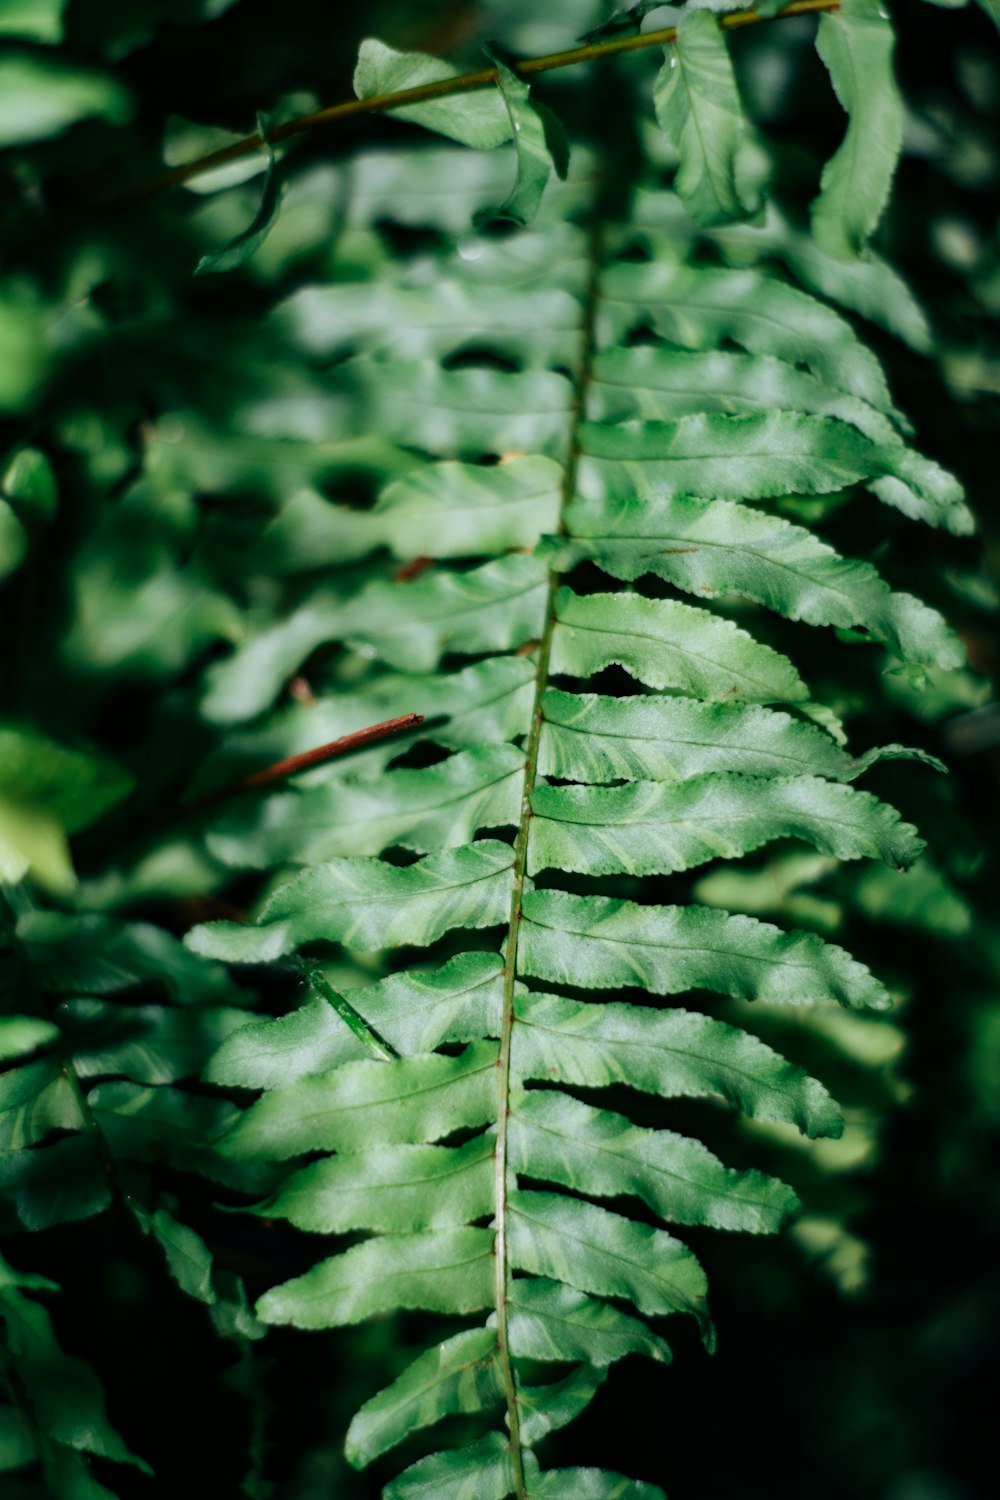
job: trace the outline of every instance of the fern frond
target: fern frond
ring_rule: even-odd
[[[256,1313],[266,1323],[329,1329],[406,1308],[465,1319],[362,1405],[346,1439],[349,1461],[362,1467],[448,1416],[479,1417],[484,1435],[467,1447],[421,1459],[385,1488],[386,1497],[650,1495],[653,1488],[596,1470],[540,1470],[533,1449],[587,1407],[610,1365],[631,1352],[667,1360],[660,1320],[684,1312],[712,1343],[705,1274],[677,1226],[774,1233],[800,1208],[793,1188],[755,1166],[738,1170],[672,1123],[672,1103],[811,1141],[837,1141],[845,1121],[825,1083],[797,1060],[794,1018],[846,1011],[845,1027],[890,1006],[888,987],[861,962],[814,932],[692,903],[688,886],[643,883],[789,839],[806,840],[823,862],[879,858],[898,872],[924,847],[894,808],[850,784],[881,758],[933,759],[895,744],[853,755],[820,726],[840,727],[793,663],[811,625],[832,626],[904,663],[955,666],[962,650],[939,614],[781,513],[782,502],[832,495],[849,505],[863,487],[913,518],[963,532],[969,520],[958,481],[910,447],[879,362],[843,316],[761,265],[711,270],[631,252],[661,235],[647,195],[629,224],[590,235],[542,209],[533,233],[416,259],[389,278],[298,289],[273,319],[304,360],[338,360],[327,381],[366,421],[379,492],[371,510],[348,510],[312,495],[288,526],[326,562],[344,538],[341,575],[295,587],[289,612],[211,668],[205,711],[217,724],[247,724],[232,741],[241,754],[288,753],[308,731],[410,710],[426,715],[399,767],[384,748],[351,773],[315,772],[208,835],[213,853],[240,868],[284,872],[248,923],[205,922],[186,939],[200,957],[240,965],[276,964],[306,947],[327,978],[297,1010],[226,1035],[203,1075],[210,1086],[261,1091],[242,1114],[218,1115],[215,1172],[275,1174],[250,1211],[334,1239],[306,1272],[264,1293]],[[890,287],[893,319],[920,341],[906,294],[883,267],[847,269],[773,218],[760,230],[720,229],[720,254],[780,255],[853,308]],[[452,207],[402,179],[402,156],[356,163],[355,225],[368,231],[396,186],[401,222],[452,225]],[[319,668],[317,708],[271,708],[283,684],[318,647],[337,649]],[[328,982],[386,1051],[379,1061],[325,997]],[[331,949],[362,978],[346,990],[329,964]],[[475,178],[478,206],[497,201],[486,169]],[[583,202],[590,165],[565,190]],[[464,157],[432,156],[473,179]],[[653,998],[694,993],[679,1009]],[[620,668],[648,691],[622,690]]]

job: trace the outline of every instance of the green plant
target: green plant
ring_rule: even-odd
[[[573,142],[499,49],[478,93],[435,58],[364,42],[354,83],[363,101],[417,88],[398,118],[456,140],[436,145],[417,131],[373,151],[290,150],[310,101],[274,97],[252,140],[222,142],[216,171],[265,176],[246,188],[176,169],[173,179],[220,190],[181,219],[164,198],[67,214],[67,239],[34,274],[36,183],[65,169],[59,140],[12,158],[14,263],[0,331],[18,357],[3,401],[21,425],[2,476],[12,612],[41,638],[44,673],[11,680],[14,708],[0,744],[0,867],[7,882],[0,1189],[11,1233],[112,1219],[125,1256],[156,1264],[211,1315],[212,1349],[250,1410],[246,1494],[269,1493],[267,1328],[340,1328],[402,1312],[407,1351],[377,1347],[349,1387],[348,1461],[375,1469],[388,1497],[655,1495],[668,1464],[637,1480],[574,1461],[572,1423],[626,1355],[669,1360],[664,1321],[686,1312],[712,1347],[706,1277],[685,1228],[771,1234],[796,1215],[799,1244],[827,1249],[847,1282],[857,1275],[850,1197],[823,1180],[845,1126],[847,1158],[898,1085],[891,989],[907,989],[832,941],[844,912],[900,908],[904,879],[916,880],[940,930],[960,903],[945,874],[923,862],[917,830],[856,780],[900,760],[929,782],[944,767],[929,750],[846,732],[884,718],[884,694],[976,693],[960,641],[937,611],[906,590],[911,522],[965,537],[973,524],[957,479],[917,449],[860,320],[929,355],[925,314],[891,264],[871,249],[903,140],[889,20],[874,0],[818,5],[820,53],[849,119],[806,224],[807,173],[793,148],[745,122],[725,31],[704,8],[684,12],[664,60],[637,31],[649,5],[595,26],[555,101]],[[143,1468],[109,1423],[95,1372],[61,1349],[42,1301],[52,1279],[13,1269],[1,1287],[7,1459],[27,1494],[106,1495],[104,1460]],[[102,166],[128,104],[118,82],[44,60],[61,8],[50,6],[10,70],[38,107],[34,136],[95,113],[112,122],[75,143]],[[68,14],[76,45],[122,57],[157,21],[95,4]],[[314,746],[399,717],[341,768],[311,763]],[[168,164],[218,144],[197,127],[169,123]],[[31,364],[49,308],[65,319],[42,371]],[[282,759],[294,785],[252,789],[250,773]],[[69,511],[70,547],[45,544],[58,502]],[[557,7],[567,39],[599,16]],[[227,7],[187,5],[173,19],[194,24]],[[439,1451],[423,1429],[454,1418]],[[263,1273],[263,1239],[288,1225]],[[633,97],[651,84],[656,127]],[[65,838],[79,833],[77,882]]]

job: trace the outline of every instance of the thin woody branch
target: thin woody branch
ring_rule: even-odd
[[[269,141],[273,144],[327,124],[489,86],[497,82],[498,69],[489,67],[459,76],[369,98],[349,100],[281,123],[269,131]],[[677,40],[676,26],[624,38],[616,38],[521,61],[513,66],[516,72],[526,77],[579,64],[583,62],[669,44]],[[198,176],[263,149],[266,143],[257,131],[222,148],[164,172],[124,192],[113,200],[118,203],[137,201],[188,182]],[[774,17],[762,17],[753,9],[731,12],[718,18],[720,27],[727,30],[794,16],[839,10],[839,0],[795,0]]]
[[[410,713],[356,731],[300,754],[286,758],[260,770],[249,774],[189,802],[171,806],[154,815],[141,825],[139,832],[144,833],[165,827],[209,810],[245,792],[255,791],[327,762],[347,755],[406,732],[424,722],[424,715]]]

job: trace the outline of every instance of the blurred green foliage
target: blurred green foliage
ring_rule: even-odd
[[[215,1150],[244,1098],[200,1080],[203,1067],[252,1011],[266,1023],[302,998],[291,971],[235,979],[179,941],[194,921],[245,914],[261,889],[224,858],[229,827],[221,815],[141,831],[158,810],[412,705],[401,677],[370,671],[372,648],[331,654],[326,619],[384,572],[367,557],[375,497],[410,471],[414,419],[394,369],[361,385],[339,366],[375,326],[421,301],[443,255],[465,250],[468,294],[454,321],[472,329],[479,308],[503,328],[503,298],[486,285],[505,255],[528,286],[556,267],[564,290],[582,279],[571,234],[596,152],[620,163],[612,184],[642,233],[667,235],[694,264],[780,264],[821,296],[842,297],[841,275],[807,237],[809,206],[845,121],[812,50],[815,20],[786,20],[733,37],[734,77],[759,134],[740,170],[771,182],[766,221],[705,234],[663,188],[677,159],[651,120],[656,60],[646,54],[553,76],[536,88],[568,125],[578,172],[545,188],[543,238],[472,234],[473,213],[496,211],[517,179],[513,147],[483,155],[444,146],[409,121],[368,116],[322,129],[250,157],[164,193],[127,198],[136,183],[268,124],[347,98],[362,38],[479,68],[485,41],[522,57],[562,47],[608,17],[598,4],[384,0],[353,8],[238,0],[0,0],[0,566],[5,647],[0,663],[0,877],[8,888],[0,980],[0,1227],[3,1231],[0,1468],[11,1499],[169,1493],[198,1476],[224,1494],[369,1497],[390,1474],[354,1475],[340,1450],[354,1408],[424,1347],[430,1324],[416,1313],[325,1336],[263,1331],[249,1307],[263,1289],[307,1269],[315,1251],[286,1225],[223,1211],[275,1191],[281,1174]],[[891,552],[870,559],[957,624],[971,668],[884,677],[871,650],[803,631],[796,665],[858,744],[912,743],[950,762],[948,779],[899,761],[874,767],[866,784],[918,824],[932,851],[906,879],[783,846],[693,878],[695,900],[809,929],[850,949],[890,986],[897,1009],[875,1021],[725,1001],[719,1011],[830,1080],[848,1121],[841,1140],[804,1144],[782,1125],[715,1127],[729,1162],[779,1171],[808,1207],[781,1243],[690,1232],[710,1275],[721,1350],[710,1361],[681,1329],[671,1369],[629,1361],[570,1435],[566,1452],[659,1479],[674,1500],[718,1494],[884,1500],[986,1500],[992,1493],[988,1393],[1000,1326],[1000,1025],[996,823],[1000,762],[994,437],[1000,397],[1000,51],[988,7],[896,5],[904,155],[856,309],[925,450],[962,475],[983,542],[890,524]],[[865,498],[832,495],[797,502],[847,554],[870,557]],[[558,287],[549,282],[517,349],[543,376],[565,345]],[[434,391],[416,445],[475,460],[478,424],[440,433]],[[378,977],[377,959],[342,954],[323,967],[340,992]],[[383,744],[351,762],[352,775],[378,778],[397,752]],[[539,450],[559,427],[542,378],[535,407]],[[356,284],[331,313],[312,293],[344,282]],[[461,701],[485,713],[486,687],[463,680]],[[467,1418],[449,1418],[456,1444],[477,1436]],[[230,251],[246,235],[258,241],[251,259]],[[442,685],[431,711],[455,713]]]

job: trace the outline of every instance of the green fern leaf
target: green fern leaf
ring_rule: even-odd
[[[519,996],[513,1067],[520,1077],[596,1088],[622,1082],[641,1091],[666,1097],[720,1097],[753,1117],[795,1124],[804,1134],[838,1136],[842,1128],[840,1113],[824,1087],[748,1033],[715,1019],[686,1011],[659,1011],[613,1002],[593,1006],[542,994]],[[530,951],[525,964],[528,974],[533,967]]]
[[[598,1301],[561,1282],[526,1276],[511,1281],[509,1332],[513,1352],[520,1357],[547,1362],[582,1362],[605,1367],[635,1352],[660,1362],[668,1362],[671,1354],[665,1342],[642,1322],[606,1302]],[[495,1325],[495,1313],[489,1321]]]
[[[710,502],[681,497],[650,504],[631,498],[580,496],[568,507],[566,521],[573,540],[555,547],[555,561],[564,568],[583,558],[592,558],[606,573],[631,581],[650,573],[697,595],[741,594],[793,619],[848,628],[862,626],[904,660],[953,670],[965,661],[962,645],[937,613],[908,594],[893,593],[869,564],[844,559],[811,533],[778,517],[762,515],[732,502]]]
[[[749,352],[775,356],[793,365],[800,363],[828,385],[859,398],[906,427],[893,406],[882,370],[875,356],[862,344],[846,321],[829,308],[790,286],[752,270],[696,269],[662,261],[645,264],[622,264],[609,268],[602,283],[604,299],[599,316],[607,324],[608,344],[619,342],[630,329],[648,318],[662,337],[687,349],[716,349],[725,338],[733,340]]]
[[[796,1195],[784,1184],[757,1171],[736,1172],[723,1166],[701,1143],[669,1132],[641,1129],[622,1116],[591,1107],[555,1090],[525,1092],[515,1103],[511,1116],[510,1147],[516,1172],[601,1196],[633,1195],[669,1222],[701,1224],[753,1233],[775,1233],[799,1205]]]
[[[401,1054],[431,1052],[444,1042],[464,1042],[499,1034],[502,993],[503,964],[496,954],[464,952],[434,971],[394,973],[375,984],[351,990],[351,1003],[364,1019]],[[363,1056],[359,1044],[326,1001],[314,1001],[279,1019],[252,1021],[228,1039],[213,1056],[204,1075],[209,1082],[243,1088],[272,1089],[313,1073],[321,1073]]]
[[[504,650],[541,631],[544,615],[546,574],[540,561],[530,556],[511,554],[466,573],[428,572],[401,591],[398,585],[376,581],[353,602],[344,603],[322,590],[278,626],[262,634],[209,675],[210,688],[203,705],[204,713],[216,723],[236,722],[253,717],[272,701],[283,683],[319,644],[344,637],[368,655],[378,655],[391,666],[419,672],[433,670],[448,649],[480,651]]]
[[[789,661],[770,647],[760,644],[731,621],[676,601],[651,600],[637,593],[576,595],[568,587],[558,590],[554,602],[556,625],[553,633],[551,671],[585,679],[611,665],[620,665],[645,685],[659,689],[674,688],[706,700],[740,699],[751,702],[800,701],[808,698],[808,690]]]
[[[346,1457],[357,1467],[363,1467],[414,1432],[454,1413],[480,1411],[499,1404],[503,1398],[503,1388],[495,1357],[496,1339],[492,1329],[480,1328],[458,1334],[418,1357],[392,1384],[359,1409],[351,1423],[345,1442]]]
[[[544,720],[540,736],[538,771],[545,776],[592,784],[619,780],[674,781],[717,772],[740,772],[753,777],[800,775],[822,776],[838,781],[852,781],[880,759],[913,758],[945,769],[923,752],[895,745],[877,748],[854,759],[821,730],[785,714],[753,705],[715,704],[649,694],[620,699],[591,694],[572,694],[549,688],[544,698]]]
[[[521,1431],[525,1446],[532,1448],[551,1432],[559,1429],[575,1419],[587,1406],[606,1379],[606,1370],[581,1365],[564,1378],[542,1386],[520,1385],[518,1395],[522,1418]],[[538,1482],[544,1487],[544,1478]]]
[[[797,837],[842,860],[878,856],[895,869],[909,868],[925,846],[911,826],[900,822],[899,814],[867,793],[811,777],[760,778],[712,774],[676,785],[635,780],[621,787],[537,786],[532,796],[532,818],[528,863],[529,875],[550,868],[587,873],[666,874],[719,858],[735,858],[776,837]]]
[[[410,1466],[401,1476],[383,1489],[383,1500],[503,1500],[514,1491],[516,1480],[510,1446],[506,1439],[498,1433],[490,1433],[476,1443],[456,1451],[436,1454]]]
[[[198,953],[238,963],[264,963],[318,938],[338,940],[349,946],[367,950],[403,943],[428,945],[455,926],[486,927],[504,921],[512,856],[509,846],[493,841],[481,841],[400,869],[373,859],[366,865],[356,861],[334,861],[308,870],[278,890],[265,905],[257,928],[224,922],[209,923],[192,934],[189,945]]]
[[[557,1280],[589,1294],[618,1297],[630,1302],[646,1317],[684,1311],[695,1315],[709,1343],[711,1326],[705,1310],[707,1282],[699,1262],[687,1247],[664,1231],[625,1218],[582,1200],[545,1192],[519,1190],[509,1195],[507,1207],[512,1260],[519,1270]]]
[[[903,106],[895,82],[892,65],[894,38],[890,19],[877,0],[845,0],[835,15],[821,15],[816,43],[818,52],[827,68],[836,93],[849,118],[846,138],[823,170],[820,195],[813,206],[812,223],[817,242],[832,255],[846,257],[861,251],[881,218],[903,142]]]
[[[878,448],[864,460],[857,457],[870,476],[884,467],[885,477],[868,477],[867,485],[879,498],[910,516],[964,535],[974,528],[959,481],[941,467],[908,447],[890,421],[876,408],[821,381],[809,373],[775,358],[716,351],[700,354],[643,345],[604,351],[595,361],[595,378],[589,401],[590,416],[605,422],[637,417],[661,421],[698,413],[749,413],[765,411],[788,418],[794,411],[832,418],[852,425]]]
[[[389,112],[395,117],[418,124],[480,149],[492,149],[510,140],[512,132],[507,113],[499,96],[490,91],[482,91],[453,98],[433,99],[397,108]],[[361,99],[387,94],[457,76],[459,70],[438,58],[424,54],[400,52],[370,37],[361,43],[354,79],[355,94]]]
[[[369,1059],[346,1064],[330,1074],[307,1078],[272,1091],[245,1112],[220,1146],[224,1153],[238,1160],[291,1156],[315,1149],[355,1151],[372,1139],[373,1122],[377,1121],[382,1143],[438,1140],[463,1125],[481,1125],[490,1120],[495,1103],[492,1085],[497,1056],[496,1043],[484,1042],[470,1045],[461,1056],[455,1058],[433,1054],[384,1063]]]
[[[714,17],[703,11],[683,12],[678,23],[676,44],[665,49],[665,60],[655,85],[654,100],[658,122],[679,153],[680,163],[674,189],[696,222],[710,226],[745,217],[747,213],[737,182],[737,155],[743,131],[743,118],[737,86],[725,40]]]
[[[375,855],[396,844],[422,853],[468,843],[479,827],[499,827],[517,822],[525,757],[512,746],[504,744],[468,750],[431,769],[390,771],[378,784],[347,778],[267,800],[258,826],[248,826],[244,818],[225,819],[210,840],[211,851],[226,863],[256,868],[284,860],[311,864],[349,853]]]
[[[805,932],[787,932],[749,919],[696,907],[655,907],[604,897],[580,897],[553,890],[525,891],[522,959],[527,973],[534,977],[593,988],[617,988],[631,983],[664,995],[708,985],[719,992],[780,1003],[800,1004],[833,998],[848,1006],[886,1008],[885,992],[864,967],[843,951]]]
[[[478,226],[496,219],[505,219],[523,227],[534,219],[553,166],[561,178],[566,176],[569,160],[569,147],[561,127],[550,111],[543,111],[531,102],[529,85],[503,61],[493,48],[483,48],[497,69],[497,83],[510,120],[516,155],[517,167],[515,182],[508,196],[498,208],[480,210],[474,221]]]
[[[289,1324],[301,1328],[327,1328],[352,1324],[382,1312],[403,1308],[452,1313],[468,1313],[489,1307],[493,1299],[493,1233],[486,1229],[462,1228],[410,1235],[398,1235],[367,1240],[340,1255],[319,1263],[312,1270],[266,1293],[257,1304],[257,1314],[269,1324]]]
[[[531,1494],[539,1500],[665,1500],[664,1492],[656,1485],[628,1479],[620,1474],[596,1469],[573,1468],[546,1471],[533,1486]]]
[[[366,1229],[387,1233],[407,1233],[469,1223],[491,1212],[494,1203],[493,1140],[487,1133],[455,1148],[406,1144],[380,1146],[377,1150],[359,1151],[311,1164],[292,1176],[259,1211],[269,1217],[280,1217],[308,1232],[330,1234]]]
[[[279,877],[247,922],[207,922],[187,937],[195,954],[240,965],[274,964],[306,946],[313,993],[289,1013],[226,1034],[202,1077],[211,1087],[261,1090],[256,1103],[214,1114],[212,1158],[195,1168],[257,1196],[254,1212],[313,1236],[366,1236],[321,1247],[311,1270],[263,1294],[256,1311],[263,1323],[328,1329],[401,1309],[480,1319],[433,1345],[357,1413],[347,1445],[359,1468],[447,1416],[491,1424],[471,1446],[421,1459],[385,1488],[386,1496],[656,1496],[655,1488],[599,1469],[540,1469],[531,1449],[587,1409],[609,1365],[631,1353],[670,1358],[650,1319],[686,1311],[712,1343],[704,1273],[690,1248],[661,1225],[773,1233],[799,1208],[793,1189],[759,1169],[732,1170],[696,1139],[662,1127],[655,1101],[686,1100],[693,1119],[724,1106],[762,1129],[833,1141],[845,1123],[825,1084],[776,1048],[804,1027],[843,1057],[831,1015],[887,1009],[886,986],[846,952],[814,934],[700,905],[652,905],[641,881],[796,837],[819,849],[824,867],[865,856],[906,868],[923,846],[895,810],[849,784],[882,758],[934,759],[895,744],[851,754],[837,713],[814,694],[785,651],[817,624],[877,639],[902,661],[948,668],[962,662],[961,646],[935,612],[771,508],[825,517],[862,485],[906,515],[962,533],[970,524],[959,482],[908,445],[880,364],[843,316],[774,275],[764,258],[781,259],[803,283],[926,344],[926,328],[908,293],[884,262],[840,263],[773,211],[758,229],[725,227],[711,241],[730,270],[685,265],[697,233],[671,194],[641,194],[632,221],[592,236],[542,209],[532,235],[468,237],[468,210],[498,201],[502,172],[442,150],[417,163],[406,151],[363,160],[347,219],[364,244],[381,217],[460,238],[457,254],[431,249],[372,278],[298,289],[273,316],[272,333],[322,372],[353,424],[331,470],[358,462],[378,492],[370,510],[330,506],[318,460],[289,452],[298,488],[258,541],[249,576],[266,598],[269,536],[293,607],[269,614],[231,658],[209,669],[205,711],[215,724],[244,724],[227,751],[236,765],[259,764],[400,712],[426,716],[405,747],[379,746],[344,775],[317,770],[207,835],[216,857]],[[522,81],[503,78],[520,124],[530,126],[518,212],[533,212],[550,165]],[[719,134],[694,153],[741,215],[735,159],[740,124],[727,91]],[[318,647],[334,647],[307,673],[317,704],[268,707]],[[683,23],[687,39],[711,38],[709,68],[727,56],[714,19],[696,14]],[[581,880],[626,876],[601,890],[643,895],[579,894]],[[699,1004],[664,1009],[651,998],[694,991]],[[151,1108],[126,1089],[110,1112]],[[586,171],[568,191],[585,218]],[[205,770],[206,785],[225,784],[225,759]],[[618,667],[650,691],[620,692]],[[290,575],[334,566],[320,584]],[[600,573],[639,587],[600,586]],[[590,1096],[613,1088],[613,1110]]]

